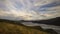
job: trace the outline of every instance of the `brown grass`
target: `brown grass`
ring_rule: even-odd
[[[50,34],[46,32],[40,29],[40,30],[35,27],[31,27],[22,25],[13,24],[4,22],[0,22],[0,34]]]

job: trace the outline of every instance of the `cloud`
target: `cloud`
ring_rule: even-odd
[[[58,17],[60,17],[59,13],[60,15],[60,6],[53,7],[49,8],[47,8],[43,11],[42,11],[44,8],[43,9],[38,7],[41,7],[43,4],[42,3],[47,4],[47,3],[51,3],[53,1],[51,0],[50,1],[50,2],[46,0],[45,1],[43,1],[40,2],[40,0],[32,0],[34,1],[30,0],[32,1],[28,0],[5,0],[7,1],[3,1],[0,3],[0,7],[1,7],[0,9],[0,18],[13,20],[40,20],[53,18]],[[1,5],[2,2],[3,7],[2,8]],[[45,2],[46,1],[46,3],[43,3]],[[1,1],[2,0],[0,0],[0,1]],[[4,4],[4,2],[5,2],[5,3]],[[36,4],[37,4],[37,5],[36,6]]]

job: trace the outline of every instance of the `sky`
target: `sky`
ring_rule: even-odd
[[[57,17],[60,17],[60,0],[0,0],[0,19],[4,19],[15,20],[40,20],[49,19]]]

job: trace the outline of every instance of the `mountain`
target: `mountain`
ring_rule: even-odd
[[[56,17],[56,18],[45,20],[41,20],[33,21],[33,23],[45,24],[49,25],[53,25],[60,26],[60,17]]]
[[[0,34],[53,34],[51,33],[58,34],[55,32],[50,32],[50,30],[45,30],[43,29],[39,26],[27,26],[20,23],[20,21],[18,24],[18,21],[13,21],[0,19]]]
[[[60,17],[58,17],[54,18],[45,20],[20,20],[16,21],[17,20],[14,21],[13,19],[14,23],[15,21],[18,22],[18,23],[23,22],[30,22],[35,23],[44,24],[51,25],[60,26]],[[10,21],[10,22],[13,20],[1,19],[0,19],[0,21]]]

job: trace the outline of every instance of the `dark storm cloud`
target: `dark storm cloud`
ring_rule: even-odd
[[[41,8],[49,8],[57,6],[60,6],[60,2],[54,2],[41,6]]]

